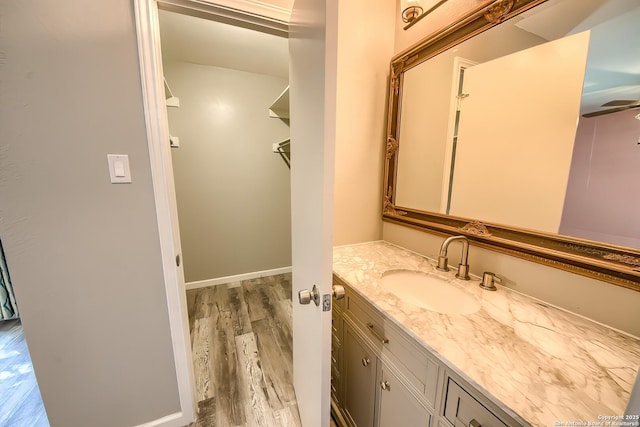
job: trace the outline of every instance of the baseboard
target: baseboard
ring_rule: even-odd
[[[191,290],[206,287],[215,286],[228,283],[276,275],[281,274],[290,273],[293,267],[289,266],[290,267],[285,267],[267,270],[253,272],[236,275],[191,282],[184,283],[186,290]]]
[[[178,413],[171,414],[153,421],[141,424],[134,427],[182,427],[187,425],[194,421],[187,418],[183,412],[176,412]]]

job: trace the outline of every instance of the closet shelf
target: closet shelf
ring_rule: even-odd
[[[269,116],[273,118],[289,119],[289,85],[284,90],[273,103],[269,108]]]
[[[176,108],[180,107],[180,102],[178,97],[174,96],[168,84],[167,80],[163,76],[164,83],[166,102],[166,106],[169,107],[176,107]]]

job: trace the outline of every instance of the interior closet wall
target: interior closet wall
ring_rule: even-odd
[[[269,117],[268,108],[287,85],[287,81],[279,77],[183,62],[164,62],[165,76],[174,95],[180,98],[180,107],[168,109],[170,133],[180,139],[180,148],[172,148],[172,153],[186,282],[192,282],[291,266],[290,186],[289,169],[280,156],[272,152],[272,144],[289,137],[289,126],[283,120]]]

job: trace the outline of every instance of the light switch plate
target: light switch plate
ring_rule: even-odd
[[[180,146],[180,142],[179,137],[174,136],[170,136],[170,144],[171,148],[179,148]]]
[[[131,183],[131,175],[130,171],[128,155],[116,154],[107,154],[111,183]]]

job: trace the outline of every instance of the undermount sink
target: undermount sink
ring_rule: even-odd
[[[475,297],[457,288],[441,277],[418,271],[398,270],[385,272],[380,281],[381,288],[406,302],[429,310],[445,314],[451,314],[466,315],[474,313],[480,309],[481,305]]]

